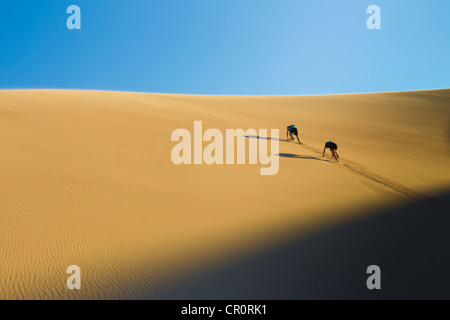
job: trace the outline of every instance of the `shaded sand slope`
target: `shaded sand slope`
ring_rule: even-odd
[[[139,298],[162,297],[169,289],[185,285],[205,271],[237,261],[252,253],[269,249],[295,236],[310,233],[320,227],[356,217],[367,207],[385,206],[414,199],[448,188],[450,180],[448,156],[450,90],[400,93],[298,97],[236,97],[163,95],[131,93],[35,90],[37,91],[0,91],[0,237],[2,244],[0,248],[0,299],[24,298],[35,299]],[[193,132],[193,120],[203,120],[203,129],[217,128],[224,132],[226,128],[279,128],[283,140],[287,124],[295,123],[299,127],[303,146],[290,142],[280,141],[280,172],[274,176],[259,176],[260,165],[222,166],[175,166],[170,159],[171,149],[176,144],[170,141],[172,130],[186,128]],[[78,264],[82,270],[82,291],[68,291],[65,285],[67,265]],[[319,155],[326,140],[337,141],[343,164],[337,164]]]
[[[377,210],[360,219],[322,230],[312,235],[299,235],[288,243],[250,255],[241,260],[200,275],[177,287],[171,288],[162,297],[166,299],[249,299],[281,299],[285,300],[298,299],[450,299],[450,214],[450,193],[448,192],[420,202],[410,202],[384,210]],[[365,284],[369,276],[366,272],[367,267],[374,264],[381,268],[381,290],[368,290]],[[149,298],[155,297],[152,291],[146,292]]]

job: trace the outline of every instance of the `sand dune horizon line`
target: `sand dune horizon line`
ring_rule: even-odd
[[[440,88],[422,89],[417,89],[393,91],[378,91],[356,92],[334,93],[301,94],[220,94],[190,93],[168,92],[135,91],[131,90],[119,90],[95,88],[94,89],[72,88],[0,88],[0,92],[15,91],[46,91],[91,92],[118,93],[133,93],[140,94],[163,95],[188,96],[202,96],[209,97],[207,96],[218,97],[305,97],[326,96],[361,95],[379,94],[402,93],[418,93],[440,91],[450,90],[450,87],[444,87]]]

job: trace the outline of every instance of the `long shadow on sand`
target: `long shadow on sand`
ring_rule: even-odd
[[[288,141],[286,140],[280,140],[279,138],[265,137],[250,135],[245,135],[244,137],[246,138],[266,140],[284,141]]]
[[[329,161],[316,157],[312,156],[302,155],[298,155],[287,153],[281,153],[276,155],[280,156],[278,157],[290,158],[299,159],[316,160],[322,161],[329,162]]]
[[[371,212],[362,218],[307,235],[299,235],[289,243],[257,253],[244,259],[215,269],[196,276],[195,280],[180,281],[165,292],[148,292],[147,297],[161,299],[352,299],[450,299],[450,191],[435,197],[420,201],[412,201],[406,204],[378,212]],[[368,275],[366,271],[369,265],[378,265],[381,269],[381,290],[368,290],[366,286]]]
[[[295,142],[294,140],[282,139],[278,138],[266,137],[250,135],[246,135],[242,137],[253,139],[268,140],[280,141],[283,142],[287,142],[292,143],[290,142]],[[302,145],[304,144],[299,144]]]

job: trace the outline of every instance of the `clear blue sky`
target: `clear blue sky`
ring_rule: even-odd
[[[0,89],[23,88],[99,89],[104,90],[173,93],[242,95],[295,95],[393,91],[440,88],[450,88],[450,0],[192,0],[15,0],[0,2]],[[368,30],[366,8],[373,3],[381,7],[382,30]],[[81,7],[82,30],[67,30],[67,7],[72,4]]]

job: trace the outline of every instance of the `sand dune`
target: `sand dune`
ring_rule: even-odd
[[[53,299],[154,298],[164,297],[173,288],[189,291],[189,280],[209,270],[232,263],[254,253],[287,242],[294,237],[359,217],[363,209],[396,205],[449,189],[450,90],[327,96],[279,97],[239,97],[47,90],[0,91],[0,259],[0,299]],[[175,143],[170,140],[172,131],[180,127],[192,130],[194,120],[202,120],[204,129],[251,128],[280,129],[280,169],[276,176],[260,176],[260,165],[173,165],[170,156]],[[82,269],[82,289],[70,291],[66,287],[66,267],[77,264]],[[329,140],[338,142],[342,164],[331,161],[329,151],[325,158],[320,157],[324,142]],[[304,145],[284,141],[286,125],[297,124]]]

